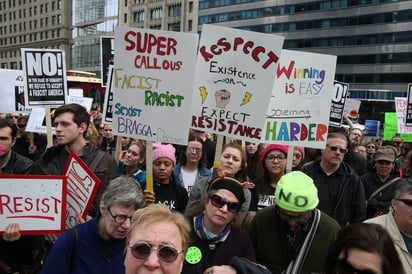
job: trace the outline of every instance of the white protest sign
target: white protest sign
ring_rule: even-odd
[[[347,98],[345,104],[344,110],[344,114],[348,117],[354,119],[358,118],[361,101],[355,99],[349,98]]]
[[[331,101],[333,94],[333,88],[336,64],[336,56],[288,50],[283,50],[276,73],[276,78],[270,103],[267,113],[262,142],[317,148],[325,148],[329,122]]]
[[[26,131],[29,132],[37,133],[42,134],[46,134],[47,132],[47,128],[45,122],[45,108],[41,107],[33,107],[33,108],[26,125]],[[90,112],[93,99],[94,98],[83,97],[69,96],[67,97],[68,103],[75,103],[81,105],[86,108],[87,111]],[[55,127],[51,127],[51,130],[52,134],[55,134]],[[51,113],[53,113],[53,109],[52,108]]]
[[[203,25],[196,67],[195,83],[192,107],[192,122],[191,127],[199,130],[257,143],[260,142],[262,128],[273,85],[277,64],[283,44],[284,38],[280,36],[240,30],[210,25]]]
[[[85,219],[100,185],[100,180],[80,158],[75,153],[71,152],[66,164],[65,170],[63,174],[67,176],[67,196],[66,219],[66,227],[70,228],[76,225],[76,211]]]
[[[78,96],[68,96],[68,102],[69,104],[73,103],[81,105],[86,108],[86,109],[89,113],[91,111],[92,101],[93,103],[93,98]]]
[[[114,89],[113,94],[113,134],[147,140],[177,144],[187,144],[190,121],[190,107],[193,88],[194,71],[198,38],[198,34],[166,31],[120,27],[115,30],[115,58],[113,76]]]
[[[24,80],[23,71],[19,70],[0,69],[0,113],[30,112],[31,108],[27,107],[25,103],[24,93]]]
[[[21,51],[23,70],[25,78],[26,101],[28,106],[57,106],[65,104],[67,101],[67,88],[65,56],[65,52],[57,49],[34,49],[22,48]]]
[[[405,119],[407,111],[407,106],[408,106],[406,97],[395,97],[395,104],[397,119],[397,123],[398,133],[403,134],[411,134],[412,132],[412,127],[409,127],[405,125]]]
[[[66,207],[66,178],[63,176],[40,176],[18,175],[0,175],[0,189],[2,190],[0,196],[0,234],[2,234],[9,223],[20,223],[20,234],[56,234],[61,233],[64,229],[64,214]]]

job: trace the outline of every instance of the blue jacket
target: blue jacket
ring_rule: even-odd
[[[72,253],[73,241],[73,231],[67,230],[60,235],[49,254],[40,274],[53,274],[57,273],[62,274],[74,273],[79,274],[85,273],[90,274],[112,274],[125,273],[124,263],[125,255],[124,257],[125,239],[120,240],[114,239],[107,240],[102,238],[98,232],[98,221],[101,215],[100,214],[91,220],[85,223],[76,226],[78,233],[78,244],[76,258],[73,265],[72,271],[70,273],[70,262]]]
[[[142,189],[145,189],[146,187],[146,181],[147,173],[139,168],[137,168],[132,175],[128,176],[131,178],[135,180],[141,185]],[[126,168],[125,164],[121,161],[119,161],[118,172],[119,172],[119,176],[124,175],[126,175]]]

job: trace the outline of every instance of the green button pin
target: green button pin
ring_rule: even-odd
[[[197,247],[196,246],[193,246],[189,247],[186,253],[185,258],[186,262],[187,262],[190,264],[196,264],[200,262],[202,258],[202,254],[201,250]]]

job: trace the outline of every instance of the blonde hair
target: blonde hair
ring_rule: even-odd
[[[162,221],[170,222],[174,223],[177,227],[180,233],[182,240],[182,247],[183,253],[186,253],[189,243],[189,234],[190,228],[189,224],[182,214],[178,212],[172,211],[164,204],[154,204],[144,208],[138,209],[134,214],[131,221],[131,225],[127,235],[126,242],[128,244],[133,235],[134,231],[137,227],[146,227],[152,224]]]

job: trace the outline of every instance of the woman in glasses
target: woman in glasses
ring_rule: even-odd
[[[325,270],[326,274],[345,274],[349,273],[368,274],[386,274],[397,273],[401,274],[405,273],[398,255],[396,251],[392,240],[389,234],[381,226],[376,224],[354,223],[344,228],[339,232],[336,240],[330,249],[327,257]]]
[[[225,176],[234,178],[243,184],[248,181],[246,173],[246,155],[240,144],[229,143],[225,145],[224,144],[220,158],[220,167],[217,171],[216,168],[211,175],[202,179],[197,181],[191,190],[185,212],[185,216],[192,216],[198,205],[204,198],[211,181],[215,178],[219,177],[218,172],[223,173]],[[239,224],[242,224],[248,210],[250,202],[250,192],[248,189],[244,189],[244,193],[246,201],[240,210],[237,215],[237,220]]]
[[[190,218],[192,229],[190,233],[190,245],[186,255],[182,273],[192,274],[215,273],[219,273],[225,269],[229,268],[230,260],[236,256],[246,258],[255,261],[254,249],[251,241],[247,233],[233,226],[233,222],[237,214],[245,200],[244,191],[239,181],[230,177],[219,177],[212,181],[205,197],[197,211]]]
[[[274,195],[277,184],[281,177],[285,174],[287,161],[288,146],[284,145],[269,144],[265,149],[261,151],[259,160],[261,169],[263,170],[263,175],[254,181],[255,185],[251,190],[251,201],[248,213],[245,220],[244,224],[247,228],[248,225],[253,219],[257,211],[274,203]]]
[[[60,235],[49,254],[43,267],[41,273],[59,273],[63,274],[68,273],[111,273],[116,274],[125,272],[124,261],[124,250],[126,237],[131,224],[130,221],[135,210],[144,206],[144,200],[141,187],[131,178],[125,176],[121,176],[112,180],[108,185],[100,200],[100,213],[92,219],[71,229],[67,230]]]
[[[194,135],[190,135],[188,140],[188,144],[185,150],[181,150],[180,161],[174,169],[174,173],[177,183],[185,187],[189,195],[191,189],[197,180],[199,180],[210,175],[211,171],[206,168],[207,161],[205,152],[203,148],[204,146],[204,141],[200,138]]]
[[[167,206],[160,204],[156,204],[145,208],[137,210],[133,216],[131,226],[127,236],[126,257],[124,263],[126,270],[125,274],[142,273],[152,273],[175,274],[181,273],[184,259],[188,246],[189,238],[188,234],[190,229],[189,225],[183,216],[179,213],[171,211]]]
[[[123,154],[119,162],[118,170],[120,175],[124,175],[128,176],[132,178],[141,185],[142,189],[145,189],[146,185],[146,172],[141,169],[141,167],[145,160],[145,147],[141,142],[137,141],[133,141],[128,148]]]
[[[364,221],[367,223],[375,223],[381,225],[390,235],[394,242],[395,248],[398,253],[404,269],[408,274],[412,269],[412,196],[412,178],[403,178],[396,185],[391,203],[391,210],[386,214]],[[399,273],[394,270],[389,273]]]

